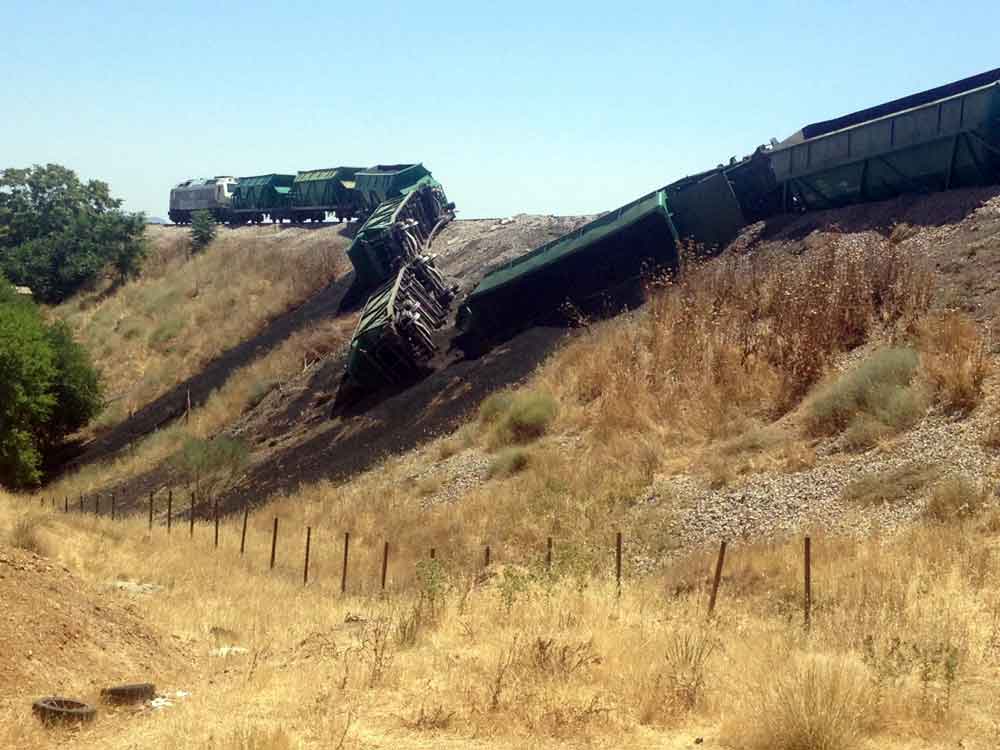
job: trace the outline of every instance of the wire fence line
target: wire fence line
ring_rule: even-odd
[[[102,514],[101,495],[96,495],[88,502],[81,494],[75,508],[67,495],[60,504],[55,496],[39,496],[40,507],[68,514],[72,511],[100,518]],[[812,618],[812,538],[808,535],[803,537],[802,588],[803,627],[808,631]],[[173,519],[183,517],[183,509],[175,514],[173,490],[167,492],[165,523],[156,523],[157,499],[154,492],[149,493],[147,529],[150,536],[158,526],[169,539],[182,534],[173,534]],[[728,549],[727,540],[722,539],[719,544],[707,602],[707,617],[712,618],[716,607]],[[617,531],[611,546],[616,597],[621,597],[623,584],[623,552],[625,541],[622,532]],[[394,547],[387,538],[381,545],[381,553],[376,570],[379,594],[386,593],[391,554]],[[346,530],[343,534],[339,589],[342,596],[347,594],[351,559],[351,532]],[[275,571],[280,549],[279,539],[287,545],[286,534],[279,535],[279,517],[275,516],[271,527],[268,572]],[[304,549],[302,561],[302,586],[308,586],[310,582],[311,561],[313,534],[313,527],[307,524],[304,528]],[[103,507],[103,515],[113,521],[124,521],[129,514],[120,512],[115,495],[110,493]],[[220,546],[220,517],[218,503],[216,499],[212,504],[212,515],[204,518],[213,528],[213,546],[217,551]],[[243,510],[240,534],[239,557],[245,559],[247,535],[250,517],[250,508],[247,504]],[[541,564],[547,575],[553,571],[555,539],[548,535]],[[192,494],[187,509],[188,537],[193,540],[195,535],[197,505]],[[483,548],[482,560],[475,572],[489,570],[494,563],[492,545],[486,544]],[[436,547],[429,547],[426,560],[439,562]],[[131,518],[136,518],[139,513],[132,513]]]

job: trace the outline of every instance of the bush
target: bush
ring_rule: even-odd
[[[206,210],[197,210],[192,215],[192,223],[190,233],[190,240],[191,252],[194,254],[202,251],[210,244],[215,237],[216,231],[216,223],[214,218],[210,212]]]
[[[820,389],[810,402],[807,411],[807,425],[814,434],[831,435],[847,430],[846,441],[850,447],[865,447],[879,437],[893,434],[911,427],[924,415],[929,404],[927,395],[922,387],[914,381],[920,358],[912,348],[888,348],[876,351],[858,366]]]
[[[504,477],[511,476],[524,470],[530,464],[530,455],[524,449],[513,447],[505,450],[498,454],[491,462],[487,471],[488,478]]]
[[[489,425],[495,423],[501,415],[505,414],[510,407],[513,400],[512,394],[508,391],[500,391],[492,394],[485,399],[481,404],[479,410],[479,420],[482,425]]]
[[[932,489],[925,511],[925,516],[938,521],[947,521],[970,516],[977,514],[986,505],[986,492],[968,479],[963,477],[942,479]]]

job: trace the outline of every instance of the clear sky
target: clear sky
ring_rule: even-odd
[[[167,0],[152,2],[0,2],[0,167],[55,162],[108,182],[129,208],[165,217],[170,186],[188,177],[286,172],[344,164],[422,161],[433,171],[466,218],[519,213],[590,213],[615,207],[655,187],[745,153],[772,137],[783,138],[801,126],[999,66],[996,44],[1000,2],[686,2],[407,2],[246,2]]]

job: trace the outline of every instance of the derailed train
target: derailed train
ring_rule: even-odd
[[[632,285],[651,269],[678,270],[680,248],[687,242],[711,253],[723,248],[748,224],[777,215],[885,199],[900,195],[1000,182],[1000,68],[837,118],[807,125],[783,141],[757,148],[752,155],[670,183],[489,272],[461,303],[456,322],[465,337],[482,341],[509,334],[569,302],[585,308],[596,299]],[[355,391],[411,381],[437,353],[436,332],[447,325],[456,291],[438,273],[428,252],[434,236],[455,214],[440,185],[420,163],[359,168],[345,167],[283,175],[189,181],[171,191],[171,220],[186,221],[197,207],[210,209],[219,220],[235,222],[322,220],[327,214],[363,221],[348,251],[360,290],[374,289],[363,310],[350,346],[345,382]]]
[[[778,214],[839,207],[855,203],[882,200],[907,193],[936,191],[1000,182],[1000,68],[833,119],[808,125],[783,141],[757,148],[752,155],[671,183],[489,272],[462,302],[456,324],[466,335],[481,340],[508,334],[569,302],[581,306],[635,282],[650,268],[678,270],[680,247],[688,242],[710,253],[725,247],[746,225]],[[406,264],[366,305],[352,342],[345,380],[354,387],[369,388],[408,381],[435,355],[431,332],[446,324],[440,309],[448,295],[433,296],[441,282],[414,295],[413,273]],[[435,305],[423,307],[421,297],[434,297]],[[421,264],[433,263],[431,258],[417,257]]]

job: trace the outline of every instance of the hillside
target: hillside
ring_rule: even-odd
[[[64,737],[66,747],[425,747],[711,747],[732,750],[993,748],[997,736],[995,683],[1000,670],[994,565],[1000,532],[995,488],[1000,477],[1000,386],[993,335],[999,317],[1000,189],[962,191],[779,219],[749,227],[720,258],[687,267],[681,279],[653,288],[641,309],[574,328],[535,327],[472,359],[453,351],[416,386],[340,408],[333,401],[344,358],[335,345],[308,367],[289,368],[263,397],[243,400],[227,394],[268,358],[231,373],[220,391],[180,422],[62,479],[33,498],[0,497],[0,544],[33,548],[93,586],[123,577],[164,588],[127,596],[153,639],[181,643],[180,660],[153,666],[167,690],[188,690],[195,698],[164,713],[108,714],[85,731]],[[514,222],[458,222],[439,238],[440,265],[469,286],[484,263],[496,262],[579,220],[521,217]],[[237,471],[220,464],[200,476],[192,539],[188,539],[189,474],[172,458],[190,437],[218,434],[250,447]],[[21,697],[2,705],[7,744],[43,748],[50,737],[15,720],[25,709]],[[98,490],[103,493],[101,518],[46,506],[47,500]],[[803,534],[812,541],[810,625],[803,623]],[[715,614],[706,616],[718,543],[728,541]],[[351,315],[328,318],[312,335],[346,341]],[[106,494],[113,489],[128,518],[110,521]],[[621,590],[615,583],[615,533],[623,539]],[[312,543],[308,586],[302,585],[305,528]],[[166,490],[174,492],[172,535],[164,528]],[[216,499],[223,513],[216,550],[211,516]],[[350,565],[342,570],[344,532],[350,532]],[[153,530],[146,529],[149,493],[155,491]],[[232,656],[211,656],[222,645],[247,649]],[[251,507],[242,555],[242,508]]]

